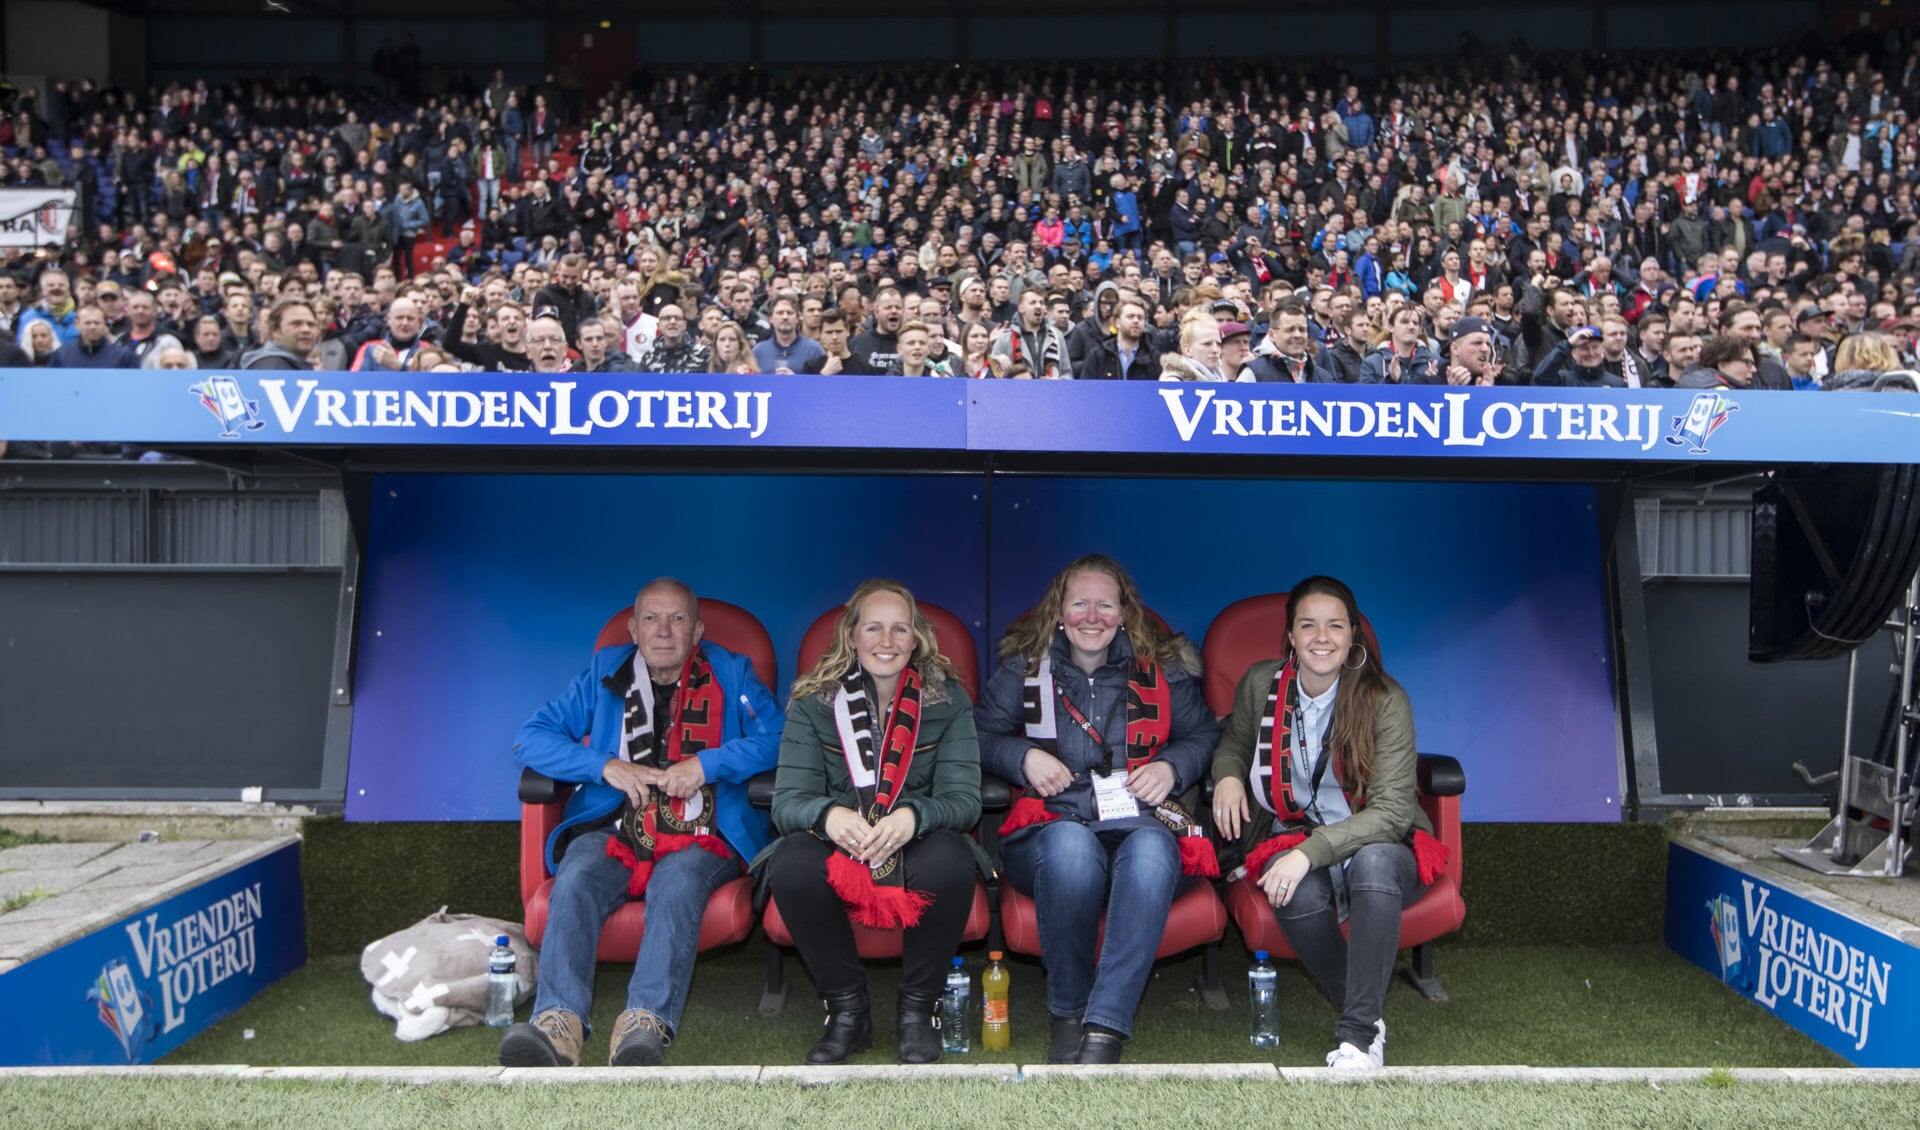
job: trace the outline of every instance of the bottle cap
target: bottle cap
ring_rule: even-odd
[[[506,935],[499,935],[496,939],[496,945],[502,946],[506,946],[510,945],[510,938]]]
[[[1262,950],[1256,950],[1255,955],[1256,961],[1261,962],[1267,961],[1269,956],[1268,951]]]
[[[952,967],[957,969],[963,967],[964,959],[959,956],[955,956],[952,960]]]
[[[991,950],[988,954],[990,960],[995,961],[1000,961],[1003,957],[1003,951],[997,950]]]

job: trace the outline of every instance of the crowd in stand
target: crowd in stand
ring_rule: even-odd
[[[1516,41],[1504,55],[1470,46],[1458,61],[1369,80],[1269,65],[1128,65],[804,75],[774,84],[760,71],[644,75],[593,103],[567,84],[456,83],[400,108],[380,95],[255,82],[132,93],[67,82],[13,95],[0,124],[0,187],[71,185],[79,198],[66,246],[11,253],[0,267],[1,364],[102,367],[845,373],[937,376],[1811,389],[1876,383],[1914,365],[1920,322],[1919,172],[1920,50],[1898,43],[1850,54],[1829,43],[1711,56],[1538,56]]]

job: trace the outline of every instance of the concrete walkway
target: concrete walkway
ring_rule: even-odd
[[[0,907],[15,901],[19,908],[0,913],[0,975],[43,954],[297,841],[297,837],[281,834],[255,839],[159,839],[149,842],[64,842],[24,845],[0,851]]]
[[[1545,1085],[1684,1084],[1712,1077],[1747,1083],[1822,1085],[1920,1085],[1920,1069],[1660,1068],[1539,1068],[1518,1066],[1390,1067],[1366,1074],[1245,1062],[1241,1064],[1125,1064],[1106,1066],[993,1065],[943,1064],[919,1066],[857,1065],[834,1067],[665,1067],[542,1069],[487,1067],[398,1068],[390,1067],[250,1067],[242,1065],[0,1068],[0,1085],[15,1079],[99,1078],[204,1078],[369,1083],[396,1085],[564,1085],[647,1082],[694,1084],[732,1083],[811,1086],[838,1083],[979,1079],[1039,1085],[1051,1080],[1102,1078],[1239,1080],[1331,1084],[1389,1081],[1434,1084],[1528,1083]]]

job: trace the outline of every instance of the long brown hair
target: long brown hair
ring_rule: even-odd
[[[1376,710],[1382,698],[1399,686],[1384,670],[1378,655],[1369,653],[1360,668],[1344,667],[1340,674],[1341,688],[1336,700],[1331,728],[1336,770],[1340,781],[1354,796],[1364,798],[1377,755],[1374,732]],[[1354,645],[1363,647],[1362,614],[1350,587],[1331,576],[1314,575],[1297,582],[1290,591],[1287,607],[1287,629],[1290,636],[1300,604],[1308,597],[1322,595],[1338,600],[1345,607]]]
[[[1074,561],[1054,576],[1041,600],[1008,627],[997,648],[1001,657],[1022,656],[1029,671],[1035,670],[1052,646],[1054,626],[1062,620],[1067,587],[1073,576],[1085,572],[1103,573],[1114,579],[1119,592],[1122,624],[1137,655],[1150,656],[1163,665],[1184,660],[1175,637],[1163,634],[1146,612],[1135,583],[1122,565],[1104,554],[1089,554]]]
[[[949,684],[960,686],[957,668],[939,650],[937,638],[909,589],[899,582],[888,578],[871,578],[861,583],[848,600],[836,625],[831,645],[811,670],[794,681],[790,694],[792,702],[814,695],[822,701],[830,701],[848,670],[857,663],[857,655],[850,641],[864,601],[877,592],[888,592],[900,597],[908,605],[915,644],[910,662],[921,676],[923,698],[929,702],[944,702],[950,697]]]

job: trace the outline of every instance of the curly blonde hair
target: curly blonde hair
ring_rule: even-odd
[[[923,699],[929,703],[946,701],[950,696],[950,686],[959,686],[958,670],[950,660],[940,652],[937,638],[910,590],[900,582],[887,578],[871,578],[861,583],[848,600],[836,625],[831,645],[809,672],[795,679],[790,694],[792,702],[815,696],[822,702],[831,701],[845,674],[858,662],[852,641],[863,603],[875,593],[886,592],[899,596],[908,606],[915,645],[910,664],[921,674]]]
[[[1034,670],[1051,648],[1055,626],[1063,617],[1067,587],[1075,575],[1085,572],[1101,572],[1113,578],[1119,591],[1122,625],[1136,654],[1152,656],[1159,664],[1186,663],[1184,654],[1175,636],[1163,634],[1142,603],[1136,584],[1121,564],[1105,554],[1089,554],[1075,560],[1054,576],[1041,600],[1009,626],[997,648],[1002,659],[1018,655],[1024,659],[1028,670]]]

